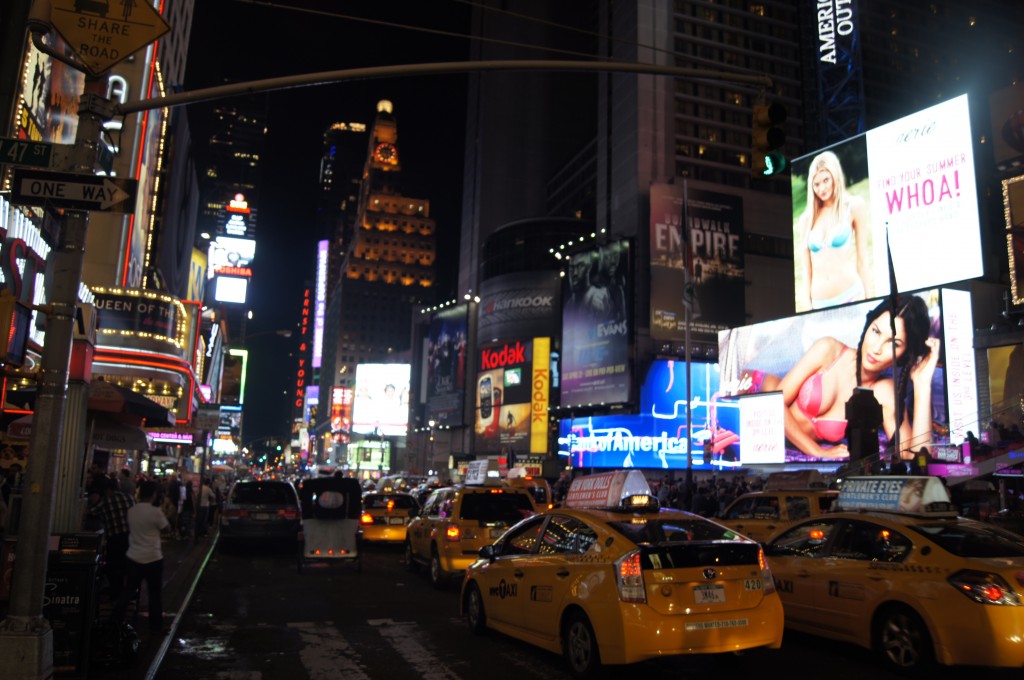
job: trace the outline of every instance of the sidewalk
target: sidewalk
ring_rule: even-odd
[[[176,634],[181,619],[190,601],[196,585],[208,560],[216,547],[218,532],[212,531],[208,536],[196,539],[163,539],[162,546],[164,557],[163,601],[166,635],[155,635],[149,632],[145,602],[141,605],[136,618],[133,606],[129,611],[126,619],[135,627],[141,640],[138,659],[131,666],[124,668],[104,668],[90,662],[88,677],[109,680],[152,680]],[[99,615],[106,615],[113,605],[105,594],[99,598]]]

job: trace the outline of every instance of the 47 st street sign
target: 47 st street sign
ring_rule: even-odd
[[[11,202],[17,205],[51,206],[65,209],[126,213],[134,210],[137,181],[124,178],[79,174],[15,169],[13,176]]]

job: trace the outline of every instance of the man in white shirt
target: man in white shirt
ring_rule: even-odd
[[[139,486],[139,502],[129,509],[127,515],[129,530],[129,546],[127,552],[127,585],[118,599],[113,612],[115,620],[122,620],[129,601],[139,589],[143,579],[147,583],[149,628],[155,634],[163,634],[162,582],[163,574],[163,558],[161,544],[161,532],[170,525],[160,506],[154,504],[158,486],[155,482],[147,481]]]

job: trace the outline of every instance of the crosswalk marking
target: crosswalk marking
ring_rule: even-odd
[[[340,677],[349,680],[369,680],[370,676],[364,671],[357,653],[339,632],[334,628],[331,622],[316,623],[310,622],[295,622],[287,625],[299,632],[303,645],[300,655],[300,659],[311,680],[332,680]]]
[[[381,634],[407,663],[417,672],[418,676],[424,680],[460,680],[460,676],[439,661],[434,654],[425,648],[416,638],[417,623],[409,622],[395,622],[390,619],[375,619],[366,621],[372,626],[376,626]]]

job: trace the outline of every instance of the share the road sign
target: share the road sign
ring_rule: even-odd
[[[126,213],[134,210],[137,181],[123,178],[78,174],[15,169],[13,175],[11,202],[18,205],[52,206],[66,209]]]
[[[169,31],[170,27],[149,0],[121,0],[115,3],[104,0],[51,0],[51,22],[92,75],[99,75]]]

